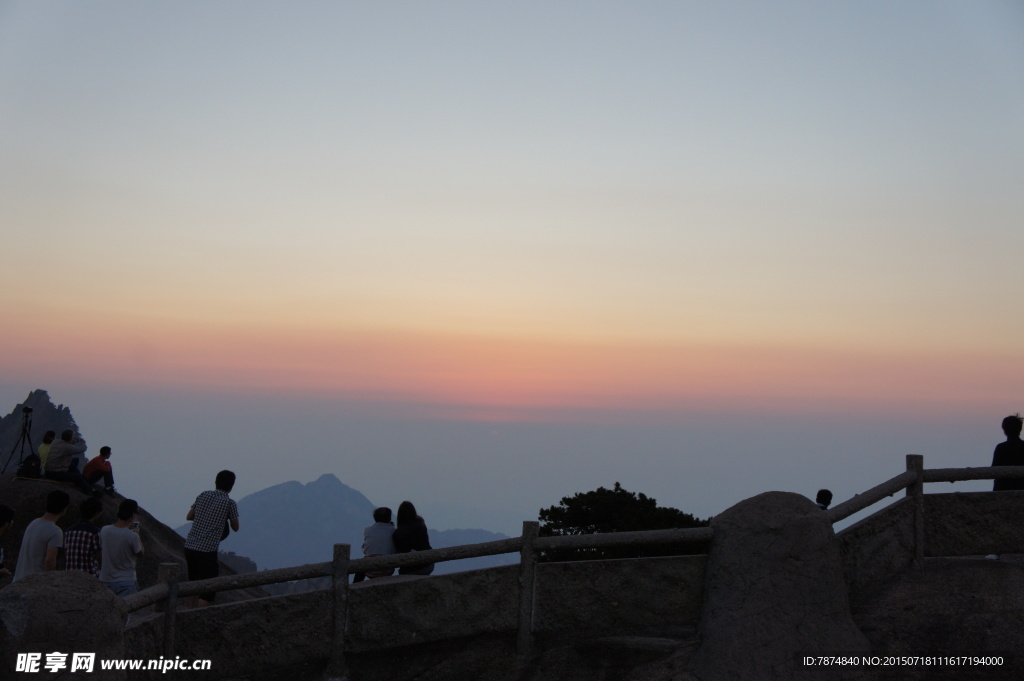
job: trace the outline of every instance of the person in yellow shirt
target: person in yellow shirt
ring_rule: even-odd
[[[46,467],[46,463],[53,443],[56,437],[55,431],[49,430],[44,434],[42,442],[39,446],[37,451],[40,461],[40,470],[45,471]]]

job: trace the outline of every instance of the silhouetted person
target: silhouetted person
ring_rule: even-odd
[[[70,482],[86,493],[92,493],[95,489],[87,483],[83,477],[79,467],[79,456],[87,450],[87,444],[83,439],[76,437],[73,430],[65,429],[61,435],[61,439],[52,443],[45,467],[45,477],[51,479],[63,482]]]
[[[137,558],[145,553],[141,542],[139,524],[136,520],[138,505],[135,500],[127,499],[120,504],[117,514],[118,519],[114,524],[103,527],[99,534],[102,551],[102,557],[99,578],[103,585],[122,598],[137,593],[136,564]]]
[[[397,512],[397,526],[392,536],[396,553],[407,553],[413,551],[431,550],[427,529],[424,520],[417,513],[413,503],[404,500],[400,505]],[[399,568],[399,574],[407,574],[428,575],[432,573],[434,568],[433,562],[419,565],[408,566]]]
[[[193,522],[184,545],[189,582],[217,577],[219,573],[218,551],[220,541],[228,536],[228,526],[235,531],[239,531],[239,518],[236,502],[228,497],[236,479],[235,473],[225,469],[217,474],[215,482],[216,489],[201,493],[187,514],[186,520]],[[215,592],[199,594],[199,607],[209,606],[215,599]]]
[[[45,471],[47,462],[52,445],[56,437],[55,431],[49,430],[44,433],[43,439],[37,450],[40,461],[40,470]]]
[[[70,496],[62,490],[54,490],[47,495],[45,513],[31,522],[25,530],[13,580],[17,581],[32,574],[56,570],[58,553],[63,544],[63,531],[55,524],[65,513],[70,502]]]
[[[114,487],[114,482],[111,465],[109,461],[112,452],[110,446],[103,446],[100,450],[100,454],[89,461],[85,466],[83,472],[84,479],[90,484],[94,484],[102,480],[104,481],[105,493],[112,494],[116,491]]]
[[[1005,442],[998,444],[994,451],[992,466],[1024,466],[1024,442],[1021,438],[1022,426],[1022,418],[1020,414],[1015,414],[1004,418],[1002,422],[1002,429],[1007,438]],[[1014,479],[995,479],[993,487],[993,491],[1016,490],[1024,489],[1024,478],[1016,478]]]
[[[98,578],[100,571],[100,545],[98,521],[102,513],[102,504],[96,497],[89,497],[79,505],[81,521],[69,528],[65,534],[65,569],[82,571]]]
[[[820,489],[817,493],[815,502],[823,510],[827,510],[833,499],[833,495],[831,491],[827,489]]]
[[[366,527],[364,531],[364,539],[362,547],[364,557],[374,557],[395,554],[395,546],[392,538],[395,528],[391,521],[392,515],[391,509],[386,507],[376,508],[373,514],[374,524]],[[354,573],[353,584],[363,581],[366,577],[375,578],[390,576],[394,573],[394,568],[383,568],[385,569],[372,570],[365,573],[360,572]]]

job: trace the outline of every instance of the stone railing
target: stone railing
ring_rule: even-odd
[[[412,553],[351,560],[349,545],[335,544],[333,561],[242,575],[234,575],[193,582],[181,582],[177,563],[162,565],[160,583],[123,600],[126,614],[154,604],[164,614],[159,624],[162,655],[175,656],[176,599],[205,593],[262,586],[304,579],[332,577],[326,614],[332,622],[329,638],[331,676],[344,677],[346,627],[350,624],[348,575],[352,573],[519,552],[518,581],[518,615],[501,627],[508,632],[508,625],[517,631],[517,648],[524,657],[533,650],[537,591],[536,582],[538,553],[558,549],[597,548],[711,541],[715,533],[712,528],[679,529],[551,537],[540,537],[538,522],[524,522],[522,536],[498,541]],[[872,515],[871,541],[900,544],[899,555],[887,564],[874,555],[863,558],[864,569],[857,567],[854,553],[865,554],[863,540],[856,537],[856,526],[843,531],[847,546],[860,545],[848,552],[851,590],[856,580],[876,582],[909,565],[919,564],[925,554],[925,502],[922,483],[1005,478],[1024,478],[1024,466],[924,470],[922,455],[907,455],[907,471],[841,503],[826,512],[834,524],[905,489],[907,497]],[[515,565],[501,570],[516,570]]]
[[[173,657],[176,634],[176,602],[178,598],[195,596],[205,593],[264,586],[304,579],[332,577],[332,655],[329,667],[333,676],[341,678],[345,671],[344,646],[350,590],[348,575],[353,573],[519,552],[519,601],[517,647],[521,655],[528,656],[533,648],[533,624],[535,612],[535,579],[538,553],[558,549],[602,548],[674,543],[704,543],[712,540],[713,532],[710,528],[688,528],[552,537],[539,537],[539,522],[523,522],[522,536],[497,541],[370,558],[351,560],[349,544],[335,544],[333,561],[245,574],[225,576],[205,580],[181,582],[179,564],[161,564],[160,583],[123,599],[123,611],[127,614],[155,604],[162,613],[161,652],[167,658]]]

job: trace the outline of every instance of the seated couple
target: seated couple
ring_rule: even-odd
[[[391,509],[386,507],[377,508],[372,515],[376,523],[365,528],[364,532],[363,553],[365,557],[373,557],[431,549],[425,522],[416,512],[414,505],[408,501],[403,501],[398,510],[397,519],[397,527],[391,523]],[[400,567],[399,574],[429,575],[433,572],[434,563]],[[353,582],[361,582],[366,577],[374,578],[392,576],[395,568],[384,569],[355,573]]]

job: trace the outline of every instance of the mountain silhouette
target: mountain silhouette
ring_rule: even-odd
[[[335,475],[327,473],[306,484],[295,481],[285,482],[248,495],[237,501],[241,525],[240,530],[221,543],[221,550],[248,557],[255,561],[260,570],[330,561],[335,543],[350,543],[352,558],[360,558],[364,527],[373,523],[372,514],[377,506],[360,492],[344,484]],[[429,529],[431,545],[435,548],[483,542],[506,538],[503,534],[477,529],[437,530]],[[435,574],[515,563],[519,557],[511,554],[437,564]],[[190,523],[177,528],[179,533],[187,535]]]

